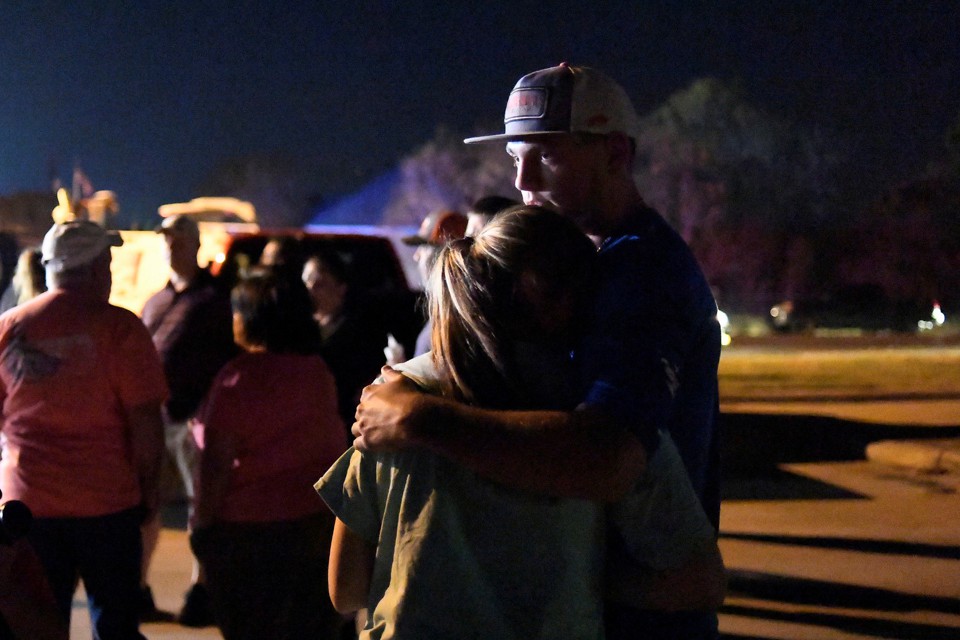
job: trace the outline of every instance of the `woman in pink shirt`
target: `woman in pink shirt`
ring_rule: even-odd
[[[333,517],[311,487],[313,482],[345,449],[333,377],[319,354],[320,338],[307,293],[300,282],[276,277],[266,272],[249,277],[235,287],[232,297],[235,342],[245,351],[221,369],[194,421],[193,434],[202,453],[197,478],[191,545],[206,573],[217,623],[227,640],[242,638],[335,638],[341,620],[332,608],[326,586],[326,571]]]

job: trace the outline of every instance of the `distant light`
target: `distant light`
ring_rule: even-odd
[[[721,332],[721,346],[727,346],[732,343],[732,338],[728,331],[729,323],[729,316],[718,308],[716,316]]]
[[[727,314],[721,310],[717,309],[717,319],[722,329],[726,330],[729,326],[729,318]]]
[[[941,326],[945,323],[946,317],[941,308],[938,302],[935,301],[933,307],[931,314],[931,320],[922,320],[917,323],[918,329],[921,331],[926,331],[934,329],[936,327]]]
[[[931,315],[933,320],[937,326],[942,326],[945,322],[946,317],[944,313],[943,313],[939,304],[935,302],[933,308]]]

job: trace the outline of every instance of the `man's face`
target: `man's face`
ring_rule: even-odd
[[[542,206],[556,211],[571,218],[587,233],[595,228],[594,212],[600,207],[603,193],[603,177],[606,173],[607,163],[603,139],[576,140],[573,136],[566,135],[525,142],[509,142],[506,148],[509,155],[513,158],[516,169],[515,187],[521,192],[525,204]]]
[[[429,281],[430,274],[439,252],[439,247],[428,244],[423,244],[418,246],[413,255],[413,258],[417,265],[422,284],[425,288]]]
[[[315,308],[319,313],[332,316],[338,313],[342,307],[347,290],[347,285],[337,280],[330,272],[322,262],[316,259],[306,261],[302,274],[302,279],[313,301]]]
[[[266,266],[272,266],[276,265],[280,258],[281,250],[280,243],[273,240],[270,240],[264,247],[259,260],[260,264]]]
[[[169,264],[172,270],[177,273],[186,273],[196,266],[197,260],[198,244],[192,239],[185,235],[173,233],[165,233],[164,238],[166,246],[166,256]]]

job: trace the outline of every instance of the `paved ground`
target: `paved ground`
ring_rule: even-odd
[[[721,628],[727,638],[846,640],[868,638],[960,639],[960,474],[918,475],[915,471],[884,466],[873,461],[790,464],[780,466],[780,477],[743,479],[739,490],[750,498],[725,500],[722,514],[721,545],[730,575],[729,594],[721,615]],[[727,490],[737,490],[737,480]]]
[[[866,460],[787,463],[750,471],[727,480],[722,519],[721,545],[730,573],[729,595],[721,615],[721,627],[726,639],[839,640],[893,638],[960,639],[960,473],[927,474]],[[177,611],[188,582],[190,562],[185,532],[175,528],[164,529],[150,580],[160,609]],[[216,629],[188,629],[172,623],[143,624],[143,633],[151,640],[221,638]],[[89,638],[89,626],[83,601],[76,600],[71,638]]]

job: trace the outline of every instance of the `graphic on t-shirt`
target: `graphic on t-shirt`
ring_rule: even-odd
[[[59,337],[34,343],[29,342],[20,332],[16,332],[0,358],[0,362],[15,382],[35,382],[59,374],[68,374],[72,376],[80,376],[88,374],[95,366],[95,352],[93,342],[89,335],[81,334]]]

